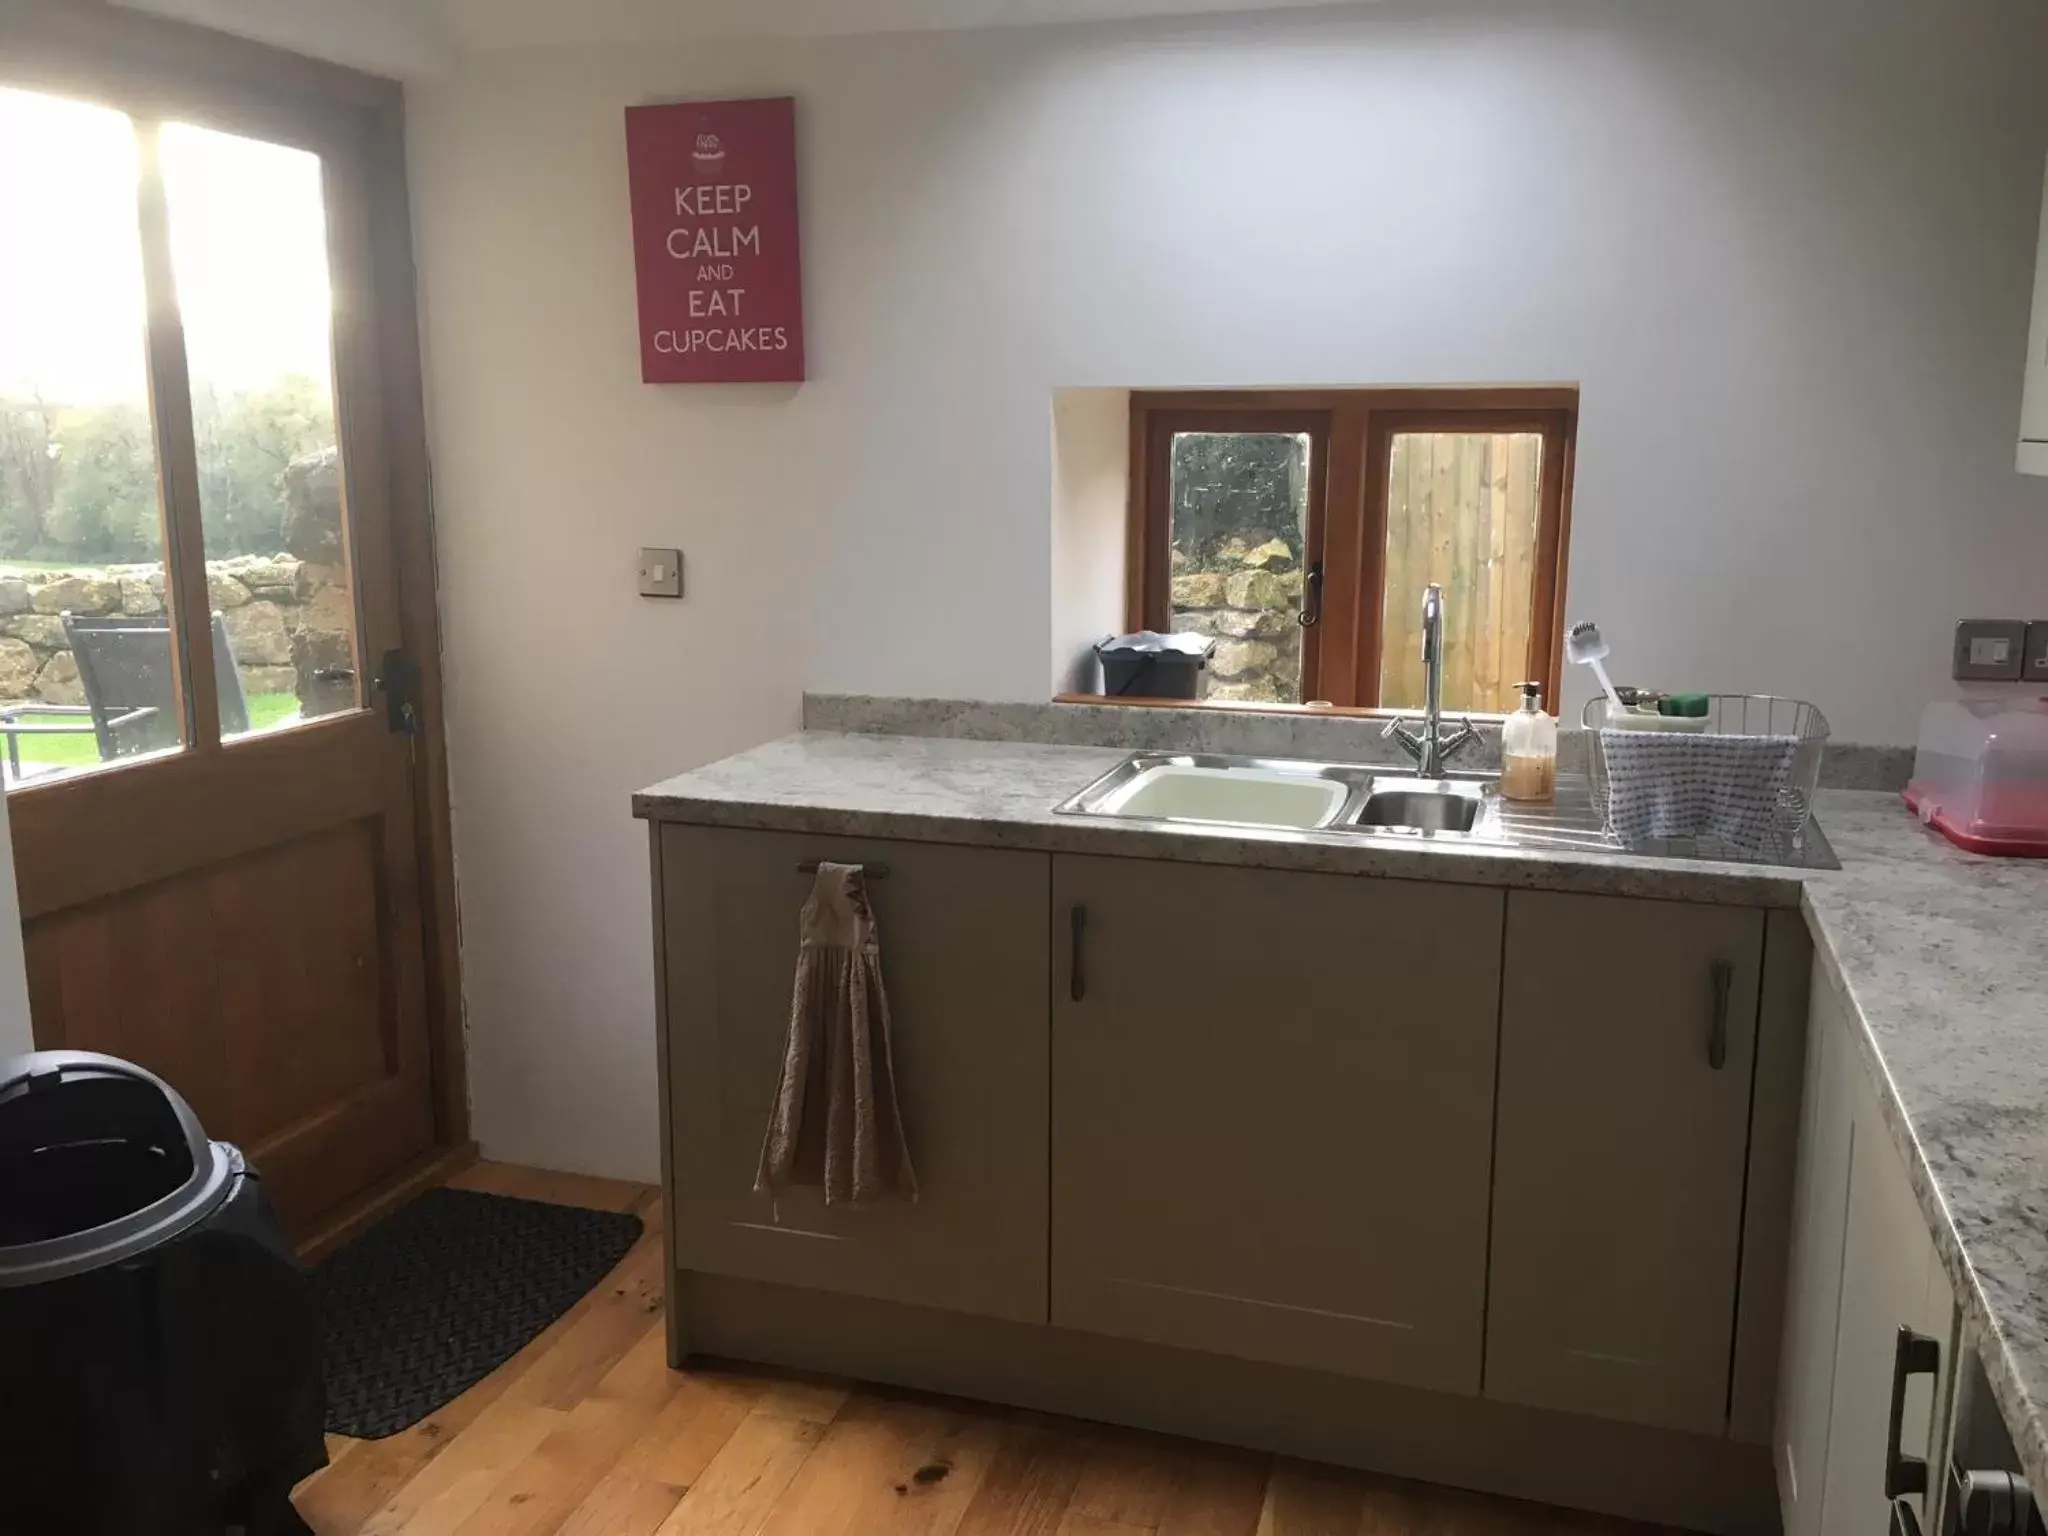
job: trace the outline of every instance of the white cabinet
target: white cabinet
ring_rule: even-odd
[[[1954,1300],[1902,1157],[1894,1143],[1850,1025],[1822,977],[1815,976],[1790,1305],[1787,1312],[1777,1465],[1785,1536],[1868,1536],[1889,1528],[1888,1462],[1894,1452],[1938,1468],[1954,1341]],[[1924,1531],[1935,1528],[1926,1500],[1906,1492]],[[1901,1359],[1901,1329],[1918,1338]]]
[[[2025,473],[2048,475],[2048,190],[2044,190],[2041,231],[2023,401],[2018,468]]]

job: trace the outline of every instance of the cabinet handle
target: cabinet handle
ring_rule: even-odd
[[[1711,964],[1712,1007],[1707,1047],[1707,1060],[1711,1069],[1718,1071],[1724,1069],[1727,1059],[1729,1028],[1729,1015],[1733,976],[1733,965],[1727,960],[1716,960]]]
[[[1884,1474],[1884,1493],[1889,1500],[1927,1493],[1929,1483],[1926,1459],[1905,1454],[1901,1448],[1905,1392],[1909,1376],[1936,1373],[1940,1369],[1941,1355],[1940,1342],[1902,1325],[1897,1331],[1889,1408]]]
[[[1077,1003],[1083,1000],[1085,993],[1085,983],[1083,957],[1083,940],[1087,922],[1087,912],[1084,906],[1077,904],[1070,908],[1071,943],[1070,948],[1070,999]]]

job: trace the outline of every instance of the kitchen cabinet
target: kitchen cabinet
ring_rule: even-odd
[[[1824,974],[1816,967],[1812,984],[1790,1272],[1781,1363],[1776,1461],[1784,1536],[1819,1536],[1833,1403],[1844,1241],[1847,1229],[1853,1126],[1854,1060],[1844,1060],[1850,1045]]]
[[[1757,910],[1518,890],[1507,901],[1485,1393],[1495,1399],[1712,1435],[1727,1429],[1764,924]]]
[[[1481,1363],[1503,893],[1485,888],[1063,855],[1053,866],[1052,1322],[1063,1327],[1451,1392],[1476,1393]]]
[[[682,1268],[1038,1323],[1046,1321],[1049,858],[1043,854],[748,830],[659,827],[674,1261]],[[921,1192],[916,1204],[826,1208],[813,1190],[788,1190],[778,1201],[754,1192],[754,1178],[790,1013],[800,907],[810,885],[799,864],[822,859],[887,867],[868,883],[883,947],[902,1114]]]
[[[1815,1081],[1808,1102],[1781,1415],[1778,1473],[1786,1536],[1863,1536],[1888,1528],[1887,1459],[1893,1451],[1939,1468],[1956,1330],[1953,1296],[1901,1155],[1881,1112],[1877,1093],[1840,1002],[1816,977],[1810,1051]],[[1918,1492],[1903,1493],[1924,1530],[1934,1529],[1933,1512]],[[1920,1340],[1902,1360],[1900,1330],[1909,1329]],[[1895,1397],[1900,1411],[1896,1446],[1891,1419]]]
[[[2048,475],[2048,188],[2044,192],[2031,328],[2023,397],[2019,467],[2025,473]]]

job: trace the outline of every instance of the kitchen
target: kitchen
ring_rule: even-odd
[[[469,1135],[492,1162],[668,1187],[665,1364],[719,1356],[887,1383],[1691,1529],[1835,1536],[1898,1517],[1931,1528],[1968,1503],[1941,1476],[1953,1442],[2048,1477],[2041,1306],[2038,871],[1954,849],[1899,805],[1929,702],[2033,697],[2026,682],[1954,677],[1960,620],[2030,621],[2048,612],[2048,319],[2037,319],[2048,16],[2021,0],[1975,6],[1500,4],[1014,6],[993,26],[979,7],[599,4],[574,23],[537,5],[362,6],[347,39],[287,7],[162,4],[153,8],[402,79],[433,528]],[[1551,843],[1349,823],[1413,765],[1383,733],[1391,713],[1420,741],[1423,573],[1368,565],[1402,504],[1385,489],[1402,435],[1540,440],[1501,451],[1529,588],[1484,702],[1452,678],[1439,727],[1473,716],[1481,739],[1443,764],[1499,829],[1499,731],[1525,678],[1560,723],[1559,807],[1587,795],[1594,674],[1567,655],[1572,625],[1597,618],[1615,683],[1803,702],[1825,721],[1805,867],[1611,848],[1598,822]],[[628,109],[793,99],[802,317],[747,383],[648,384],[645,366],[722,367],[640,313]],[[869,1213],[752,1193],[808,885],[796,865],[867,864],[921,1199]],[[1288,516],[1222,527],[1197,555],[1144,539],[1145,421],[1193,410],[1287,417],[1234,430],[1308,442]],[[1193,827],[1060,811],[1137,752],[1367,769],[1338,826]],[[1294,698],[1095,704],[1097,643],[1192,615],[1244,687],[1298,658]],[[1938,1342],[1890,1416],[1898,1328]],[[1452,580],[1441,617],[1461,658],[1486,606]],[[299,1501],[342,1500],[352,1448]],[[640,597],[650,555],[679,598]]]

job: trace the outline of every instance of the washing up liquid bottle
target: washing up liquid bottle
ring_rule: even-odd
[[[1522,683],[1520,707],[1506,718],[1502,733],[1502,772],[1499,788],[1504,798],[1528,802],[1551,801],[1555,794],[1557,763],[1558,727],[1556,720],[1541,710],[1541,684],[1534,682]]]

